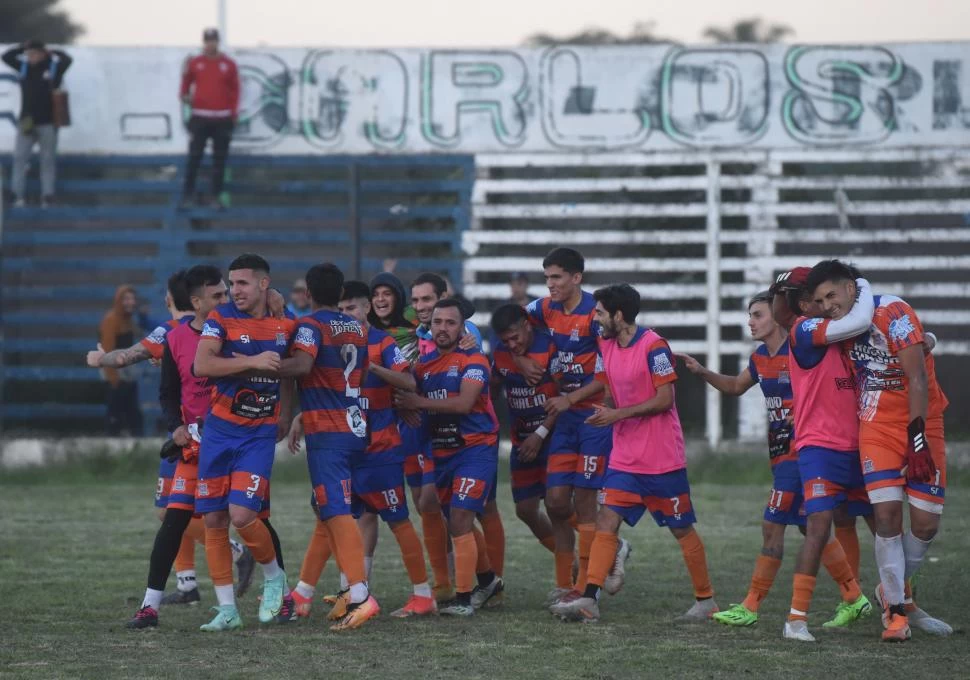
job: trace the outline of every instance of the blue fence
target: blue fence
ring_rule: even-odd
[[[3,217],[0,291],[2,320],[0,385],[3,389],[2,415],[6,429],[91,428],[104,415],[103,388],[97,372],[83,365],[84,353],[95,345],[98,325],[119,284],[131,282],[151,305],[151,316],[164,319],[165,280],[173,270],[201,262],[225,266],[238,252],[261,252],[272,264],[274,285],[286,293],[292,281],[314,263],[333,260],[351,276],[369,278],[391,257],[403,279],[424,270],[440,271],[460,286],[462,231],[468,227],[475,162],[471,156],[303,157],[233,156],[227,190],[230,209],[179,208],[183,157],[105,157],[59,158],[58,204],[52,207],[6,208]],[[149,371],[139,393],[145,415],[157,414],[157,371]],[[3,161],[4,186],[9,186],[9,161]],[[27,185],[36,193],[36,182]]]

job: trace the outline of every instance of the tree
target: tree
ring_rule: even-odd
[[[84,32],[84,27],[73,22],[66,11],[55,9],[61,0],[1,0],[0,5],[0,43],[21,43],[27,40],[39,40],[46,43],[61,44],[71,43]]]
[[[526,46],[543,46],[567,44],[580,45],[630,45],[672,42],[666,38],[655,36],[655,22],[637,22],[628,36],[619,35],[598,27],[589,27],[571,36],[556,36],[545,33],[534,33],[525,39]]]
[[[794,36],[794,31],[791,27],[779,24],[763,25],[761,18],[751,18],[737,21],[729,28],[709,27],[703,32],[704,37],[718,43],[772,43],[777,42],[788,36]]]

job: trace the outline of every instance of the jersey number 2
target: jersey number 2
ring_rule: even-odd
[[[341,358],[345,365],[343,373],[345,380],[345,396],[352,398],[358,398],[360,395],[360,389],[351,387],[350,382],[350,376],[357,364],[358,352],[357,346],[353,344],[345,344],[341,346],[340,353]]]

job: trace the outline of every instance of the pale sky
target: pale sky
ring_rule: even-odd
[[[726,26],[741,18],[760,17],[769,23],[787,24],[795,30],[795,41],[818,43],[852,43],[970,40],[968,0],[830,0],[569,0],[248,0],[225,0],[228,7],[227,41],[231,46],[356,47],[503,47],[519,45],[526,36],[539,31],[561,35],[572,34],[590,25],[626,34],[636,21],[655,21],[657,34],[685,43],[701,42],[704,28],[711,25]],[[218,0],[64,0],[59,4],[88,30],[79,42],[86,46],[115,45],[197,45],[202,27],[216,24]]]

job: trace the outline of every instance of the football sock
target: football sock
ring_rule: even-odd
[[[197,582],[196,573],[194,570],[176,571],[177,583],[177,589],[182,592],[190,592],[193,590],[197,589]]]
[[[299,577],[301,582],[311,586],[310,596],[301,590],[300,593],[306,597],[312,596],[312,591],[319,581],[320,577],[331,554],[330,538],[326,523],[318,519],[315,524],[314,531],[307,546]]]
[[[852,570],[853,574],[858,582],[861,559],[860,546],[858,535],[855,526],[843,527],[835,526],[835,537],[842,546]]]
[[[441,511],[421,513],[422,530],[424,543],[433,572],[435,585],[439,587],[449,587],[451,583],[447,556],[448,530]]]
[[[475,573],[478,560],[476,539],[472,533],[467,533],[461,536],[452,537],[455,554],[455,577],[457,593],[470,596],[475,584]]]
[[[572,570],[575,556],[573,552],[557,552],[554,554],[555,564],[555,571],[556,587],[569,589],[573,588],[573,581]]]
[[[276,552],[271,535],[265,523],[257,518],[244,526],[236,527],[237,532],[249,549],[255,560],[266,568],[267,563],[273,562],[278,571],[279,567],[276,558]]]
[[[852,569],[847,559],[841,543],[833,537],[824,547],[821,559],[824,566],[833,579],[839,586],[842,598],[846,602],[851,603],[856,601],[862,593],[860,588],[853,574]]]
[[[890,538],[881,537],[877,534],[874,538],[875,556],[885,598],[889,605],[898,605],[903,603],[904,599],[905,556],[902,536],[898,535]]]
[[[781,565],[780,559],[763,555],[758,556],[748,593],[741,605],[752,612],[758,612],[761,603],[767,595]]]
[[[206,558],[211,579],[215,587],[217,598],[220,605],[235,605],[233,589],[232,555],[229,543],[228,528],[206,528]]]
[[[402,559],[410,581],[413,585],[426,584],[428,578],[422,546],[413,525],[408,519],[392,525],[392,532],[399,545]]]
[[[365,599],[353,600],[353,585],[366,583],[366,573],[364,565],[363,543],[355,522],[351,515],[338,515],[325,520],[330,534],[332,548],[341,571],[345,574],[352,591],[352,601],[356,602]]]
[[[582,593],[587,583],[588,566],[591,547],[596,533],[595,524],[591,523],[578,524],[579,538],[579,571],[577,576],[576,589]]]
[[[693,586],[696,599],[704,599],[713,597],[714,593],[710,580],[706,559],[705,547],[697,531],[692,528],[689,533],[678,540],[682,551],[684,561],[689,573]]]
[[[479,529],[473,525],[471,532],[476,543],[476,549],[477,557],[475,570],[477,574],[493,571],[489,557],[486,540],[483,533]]]
[[[181,538],[180,545],[174,561],[174,567],[177,572],[194,571],[195,563],[195,539],[186,531]]]
[[[504,526],[500,515],[497,510],[495,513],[484,514],[480,519],[487,549],[487,554],[493,571],[500,577],[504,572],[506,541]]]
[[[902,540],[905,559],[905,577],[907,587],[911,578],[917,573],[930,546],[932,541],[924,541],[916,537],[910,532],[906,532],[903,536]],[[911,593],[908,594],[904,593],[904,596],[911,598]]]
[[[555,553],[555,537],[550,535],[540,540],[540,544],[544,546],[550,553]]]
[[[295,590],[298,594],[304,598],[310,599],[314,596],[315,590],[315,586],[309,584],[301,580],[300,580],[296,586]]]
[[[370,582],[371,578],[371,574],[373,563],[373,557],[365,554],[363,558],[364,562],[365,578],[365,582]]]
[[[160,607],[163,591],[150,588],[147,588],[141,607],[150,607],[157,611]]]
[[[204,546],[205,529],[204,520],[200,517],[193,516],[188,525],[184,533],[184,535],[188,536],[200,545]]]
[[[793,580],[793,591],[791,605],[788,620],[793,621],[798,620],[807,621],[808,614],[816,581],[816,577],[810,576],[805,574],[795,573]]]
[[[263,518],[262,521],[269,533],[272,541],[276,556],[276,560],[280,569],[285,571],[285,567],[284,565],[280,539],[275,529],[268,519]]]
[[[619,538],[617,534],[610,532],[596,531],[591,548],[587,576],[587,588],[591,586],[602,587],[614,563],[619,542]]]
[[[181,544],[183,533],[191,518],[192,512],[188,510],[168,509],[157,531],[150,559],[147,588],[163,591]]]

